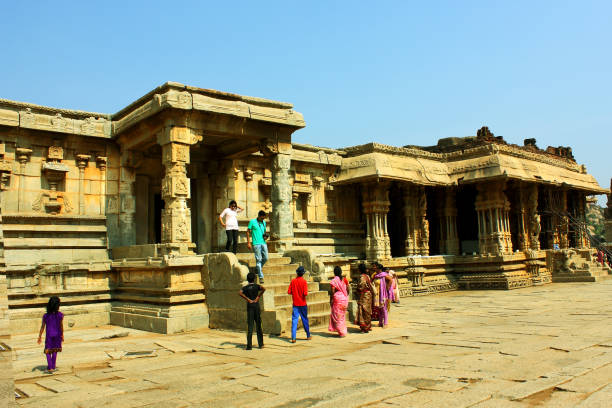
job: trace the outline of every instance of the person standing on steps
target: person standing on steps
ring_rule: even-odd
[[[296,336],[298,321],[300,317],[307,337],[307,340],[311,340],[311,337],[309,327],[309,322],[307,314],[308,310],[307,309],[306,297],[308,293],[308,285],[306,281],[303,277],[305,270],[303,266],[299,266],[296,270],[297,277],[291,280],[288,290],[288,294],[292,295],[293,300],[292,317],[292,322],[291,343],[296,343]]]
[[[262,269],[268,259],[268,248],[266,242],[269,236],[266,232],[267,225],[265,219],[267,215],[264,210],[260,210],[258,214],[257,218],[250,220],[247,229],[247,244],[248,248],[253,250],[255,256],[257,273],[259,277],[259,282],[260,284],[264,283],[264,277]]]
[[[238,206],[235,200],[230,201],[228,206],[219,216],[219,220],[226,230],[227,240],[225,250],[229,251],[231,245],[232,251],[235,255],[237,252],[237,245],[239,228],[238,225],[237,214],[243,211],[242,207]],[[225,223],[223,218],[225,217]]]
[[[252,350],[252,343],[253,325],[255,324],[256,328],[258,345],[260,349],[264,347],[262,326],[259,300],[265,291],[266,289],[262,286],[255,283],[255,274],[251,272],[247,274],[248,284],[241,289],[239,295],[247,301],[247,343],[246,350]]]

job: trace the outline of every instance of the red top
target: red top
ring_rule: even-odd
[[[307,281],[302,277],[295,277],[291,282],[288,289],[287,293],[292,295],[293,299],[293,306],[307,306],[306,299],[306,295],[308,294]]]

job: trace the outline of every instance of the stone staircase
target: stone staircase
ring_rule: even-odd
[[[595,282],[611,278],[612,277],[610,268],[606,266],[602,266],[599,262],[592,258],[588,251],[570,251],[566,262],[567,268],[564,270],[560,270],[552,274],[552,282]]]
[[[263,285],[267,291],[274,291],[274,310],[283,312],[286,317],[286,324],[284,330],[290,331],[291,327],[292,303],[292,296],[287,293],[288,287],[291,281],[296,275],[295,271],[299,265],[291,263],[291,259],[276,253],[270,253],[268,261],[263,267],[264,281]],[[308,293],[307,297],[308,309],[308,315],[310,327],[314,328],[328,325],[330,313],[329,292],[320,290],[319,283],[312,280],[309,271],[304,276],[308,283]],[[255,260],[253,253],[238,253],[237,258],[243,264],[248,266],[252,272],[256,273]],[[299,328],[303,327],[300,320]],[[265,301],[264,303],[264,310],[266,310]]]

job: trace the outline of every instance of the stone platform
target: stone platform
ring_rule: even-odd
[[[175,335],[164,335],[109,326],[92,329],[67,330],[64,350],[58,359],[58,372],[50,376],[43,374],[44,356],[32,335],[15,335],[9,340],[17,358],[13,363],[19,406],[59,408],[204,407],[477,407],[605,407],[612,398],[612,309],[609,299],[612,295],[612,280],[599,283],[571,283],[529,287],[519,291],[459,291],[424,297],[407,298],[392,307],[389,327],[361,335],[353,325],[346,338],[341,339],[323,329],[315,330],[311,341],[306,341],[300,332],[297,344],[290,344],[288,337],[265,336],[265,349],[244,350],[244,333],[207,329]]]

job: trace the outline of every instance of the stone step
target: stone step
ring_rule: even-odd
[[[330,305],[328,300],[314,302],[307,299],[309,313],[314,315],[324,313],[330,313]],[[291,304],[280,306],[276,305],[276,310],[284,310],[287,316],[291,316],[292,312],[293,305]]]
[[[287,283],[274,283],[268,284],[266,279],[262,285],[268,290],[274,290],[275,294],[286,294],[289,286],[289,282]],[[320,291],[318,282],[308,282],[308,293],[312,293]]]
[[[324,301],[329,302],[329,295],[327,291],[319,291],[313,292],[307,295],[307,303],[316,302],[322,302]],[[274,298],[275,304],[278,307],[285,305],[292,305],[292,296],[288,294],[275,294]]]
[[[285,284],[288,286],[293,278],[296,276],[294,273],[288,274],[289,273],[277,274],[268,274],[264,272],[265,283],[269,285],[278,284]],[[307,281],[310,281],[308,274],[305,274],[304,277]]]
[[[270,264],[266,263],[262,269],[264,274],[269,273],[289,273],[294,275],[294,277],[296,276],[296,272],[295,272],[299,265],[295,264]],[[252,269],[256,267],[253,265]]]
[[[329,310],[327,313],[316,313],[310,314],[310,310],[308,317],[310,329],[321,327],[327,327],[329,323],[330,314]],[[297,337],[300,338],[304,335],[302,323],[300,318],[298,325]],[[287,321],[286,330],[286,334],[290,335],[291,331],[291,326],[292,322],[291,315],[290,316]]]

